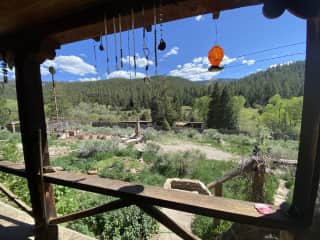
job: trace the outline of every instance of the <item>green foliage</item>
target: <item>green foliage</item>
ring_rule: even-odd
[[[197,116],[199,116],[197,120],[206,122],[207,120],[208,113],[209,109],[209,104],[211,100],[209,96],[202,96],[204,97],[196,98],[194,101],[193,107],[193,111],[195,112]]]
[[[221,109],[221,98],[222,90],[220,84],[217,82],[216,82],[213,89],[211,96],[211,100],[209,104],[209,109],[207,119],[207,124],[208,128],[214,128],[219,129],[221,124],[220,121],[221,121],[219,117],[220,117]]]
[[[193,221],[191,226],[193,233],[200,237],[201,239],[210,240],[214,240],[219,239],[219,236],[226,231],[231,227],[232,223],[222,220],[218,226],[214,226],[213,222],[213,218],[206,217],[204,216],[196,215]]]
[[[294,97],[290,99],[284,99],[279,96],[281,95],[276,95],[269,99],[267,106],[263,109],[263,113],[261,115],[261,120],[266,126],[272,130],[274,134],[278,135],[287,135],[296,137],[299,135],[301,122],[302,109],[302,105],[303,101],[302,97]]]

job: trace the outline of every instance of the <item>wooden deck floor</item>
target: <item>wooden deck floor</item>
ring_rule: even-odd
[[[7,204],[0,202],[0,240],[30,240],[34,238],[32,236],[33,232],[33,220],[30,216],[23,212]],[[94,239],[79,233],[72,230],[61,227],[59,227],[59,239],[62,240],[94,240]]]

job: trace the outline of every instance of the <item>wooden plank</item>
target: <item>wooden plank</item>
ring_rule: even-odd
[[[302,224],[305,226],[309,226],[312,222],[319,181],[320,158],[319,153],[320,113],[320,109],[319,105],[320,101],[320,70],[319,66],[320,62],[320,18],[310,19],[307,22],[307,43],[305,77],[303,110],[298,161],[292,207],[290,212],[303,220]]]
[[[0,190],[12,201],[22,210],[29,214],[30,216],[34,216],[32,214],[32,209],[26,204],[22,201],[18,199],[18,198],[13,192],[8,189],[2,184],[0,182]]]
[[[21,15],[10,14],[3,17],[6,22],[9,18],[12,24],[5,25],[11,27],[3,27],[2,33],[0,27],[0,35],[3,39],[0,43],[0,47],[7,48],[6,46],[18,41],[26,42],[25,38],[40,39],[44,37],[51,37],[60,44],[63,44],[96,37],[100,35],[104,28],[104,21],[103,17],[105,11],[108,17],[108,29],[113,33],[112,22],[112,17],[122,13],[122,31],[130,30],[131,22],[130,12],[132,8],[135,12],[135,16],[136,29],[143,26],[141,10],[143,4],[145,8],[145,26],[153,26],[153,5],[154,1],[147,0],[135,1],[130,0],[106,1],[92,1],[86,0],[83,5],[76,1],[72,0],[72,4],[67,4],[63,1],[59,4],[59,0],[55,0],[52,9],[47,7],[50,2],[42,0],[39,8],[30,8]],[[213,12],[217,11],[261,4],[263,0],[217,0],[213,1],[209,0],[162,0],[162,10],[165,14],[162,22],[166,22],[175,20]],[[20,11],[19,7],[8,1],[9,7],[12,4],[14,11]],[[33,18],[38,14],[42,18]],[[40,13],[33,9],[39,9]],[[0,23],[2,19],[0,14]],[[60,10],[59,14],[55,13]],[[55,6],[60,5],[60,7]]]
[[[165,214],[155,207],[150,205],[144,204],[137,204],[137,206],[143,210],[146,213],[157,220],[159,222],[175,233],[183,239],[186,240],[201,240],[201,239],[189,232],[181,226],[179,225]]]
[[[100,206],[80,211],[64,216],[51,219],[49,220],[50,224],[60,224],[65,222],[72,221],[83,218],[92,216],[98,214],[114,210],[132,205],[133,204],[129,202],[124,200],[119,199],[121,200],[116,200]]]
[[[47,220],[44,213],[46,212],[48,217],[55,217],[55,207],[53,195],[53,191],[49,184],[45,184],[45,189],[46,203],[42,202],[43,197],[41,189],[41,185],[38,177],[41,159],[43,157],[43,165],[49,165],[49,160],[47,136],[43,102],[41,75],[40,72],[40,63],[37,52],[25,51],[22,50],[15,53],[14,60],[15,66],[17,98],[21,130],[21,134],[26,171],[31,202],[37,231],[35,233],[35,239],[53,240],[57,240],[57,231],[48,231],[56,228],[47,225]],[[39,135],[39,130],[41,130],[41,138]],[[39,139],[41,139],[41,143],[40,145]],[[45,205],[47,208],[43,209]]]
[[[8,173],[22,177],[26,177],[25,166],[25,164],[21,163],[15,163],[10,161],[0,160],[0,171]]]
[[[274,207],[276,213],[264,216],[260,214],[255,210],[253,202],[249,202],[230,199],[219,197],[215,197],[164,189],[159,187],[137,185],[137,184],[103,178],[96,176],[91,176],[79,173],[65,172],[57,172],[45,174],[44,178],[46,182],[70,187],[87,191],[113,196],[128,200],[138,204],[142,203],[151,205],[155,205],[206,216],[216,218],[224,219],[236,222],[280,229],[288,229],[298,227],[297,221],[289,218],[276,207]]]

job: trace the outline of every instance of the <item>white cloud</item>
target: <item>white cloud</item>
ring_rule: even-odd
[[[255,64],[256,62],[256,61],[252,59],[248,60],[244,59],[243,61],[242,59],[242,64],[245,64],[249,66]]]
[[[86,77],[82,78],[77,79],[81,82],[89,82],[101,80],[101,78],[99,77]]]
[[[203,20],[203,15],[199,15],[195,17],[195,19],[197,22],[201,22],[199,21]]]
[[[172,48],[167,52],[163,55],[163,58],[166,58],[172,55],[177,55],[179,52],[179,47],[176,46]]]
[[[44,76],[49,74],[48,67],[52,66],[56,68],[56,71],[61,72],[82,76],[89,74],[97,74],[96,70],[94,66],[87,63],[81,58],[73,55],[65,56],[62,55],[57,57],[53,60],[47,60],[42,64],[41,68],[41,72]]]
[[[137,72],[135,77],[135,73],[132,71],[126,71],[121,70],[112,72],[109,74],[107,76],[108,79],[115,78],[123,78],[130,79],[130,75],[132,79],[137,78],[144,78],[145,76],[145,74],[140,72]]]
[[[291,61],[284,62],[279,64],[273,64],[268,67],[270,68],[276,68],[274,67],[289,65],[293,63],[292,59]]]
[[[136,56],[136,64],[138,68],[142,68],[146,67],[147,64],[151,65],[155,64],[152,62],[154,61],[148,60],[144,57],[140,57],[138,53]],[[134,57],[132,56],[127,56],[124,58],[122,58],[123,63],[125,64],[129,64],[129,62],[132,67],[134,66]]]
[[[168,75],[182,77],[194,81],[208,80],[212,79],[220,73],[221,72],[209,72],[208,69],[210,65],[208,58],[206,56],[202,57],[197,57],[193,59],[190,63],[186,63],[182,65],[178,64],[176,69],[170,71]],[[225,55],[223,61],[222,60],[222,65],[227,65],[237,60],[236,58],[231,58]]]

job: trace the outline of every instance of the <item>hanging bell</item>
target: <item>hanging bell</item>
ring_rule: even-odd
[[[161,38],[160,42],[158,46],[158,50],[163,51],[166,49],[166,42]]]

